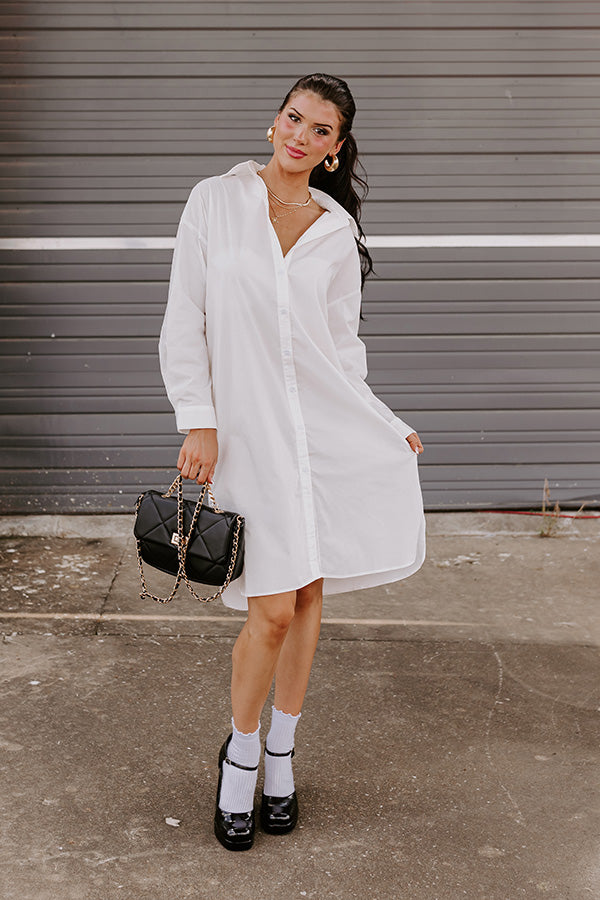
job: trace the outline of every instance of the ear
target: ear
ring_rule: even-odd
[[[334,150],[329,152],[337,155],[338,152],[345,140],[345,138],[338,142],[337,142],[333,149]]]

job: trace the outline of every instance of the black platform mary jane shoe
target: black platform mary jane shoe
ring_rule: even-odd
[[[296,790],[291,795],[284,797],[278,797],[262,794],[260,813],[261,825],[264,831],[271,834],[284,834],[293,830],[298,820],[298,803]],[[294,756],[294,749],[285,753],[274,753],[265,748],[265,753],[271,756]]]
[[[214,832],[216,837],[226,849],[234,851],[241,851],[250,849],[253,845],[255,828],[254,810],[249,812],[235,813],[223,811],[219,806],[219,800],[223,775],[223,767],[225,763],[250,771],[255,771],[259,766],[250,767],[239,764],[228,758],[227,749],[232,737],[232,733],[224,743],[219,754],[219,774],[214,822]]]

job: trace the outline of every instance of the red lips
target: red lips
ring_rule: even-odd
[[[303,151],[299,150],[288,145],[286,145],[286,148],[290,154],[291,155],[297,158],[300,158],[306,155]]]

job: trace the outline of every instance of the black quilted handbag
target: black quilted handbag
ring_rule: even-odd
[[[229,583],[241,575],[244,562],[244,517],[239,514],[219,508],[207,481],[198,500],[194,502],[183,498],[182,477],[180,473],[165,493],[150,489],[137,498],[134,529],[141,586],[140,598],[148,597],[162,603],[172,600],[183,579],[189,591],[198,601],[207,602],[221,595]],[[175,576],[176,580],[170,595],[165,598],[155,596],[147,589],[143,569],[143,562],[159,570]],[[191,581],[211,585],[220,585],[219,591],[209,597],[199,597],[192,588]],[[213,506],[204,505],[203,500],[208,490]],[[176,487],[177,497],[171,496]]]

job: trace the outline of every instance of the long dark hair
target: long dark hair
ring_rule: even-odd
[[[339,161],[338,167],[332,174],[326,170],[323,161],[312,169],[309,179],[309,184],[329,194],[353,216],[357,224],[360,238],[356,240],[361,264],[361,290],[368,274],[373,271],[373,263],[370,253],[362,242],[364,235],[360,222],[361,206],[368,193],[368,183],[356,173],[357,163],[366,175],[366,171],[358,159],[358,151],[355,139],[351,131],[356,108],[350,89],[345,81],[337,77],[323,73],[314,73],[302,77],[292,86],[278,110],[280,114],[296,93],[306,91],[311,92],[332,103],[337,107],[341,120],[338,140],[345,140],[337,154]],[[358,195],[353,186],[353,181],[362,186],[362,196]]]

